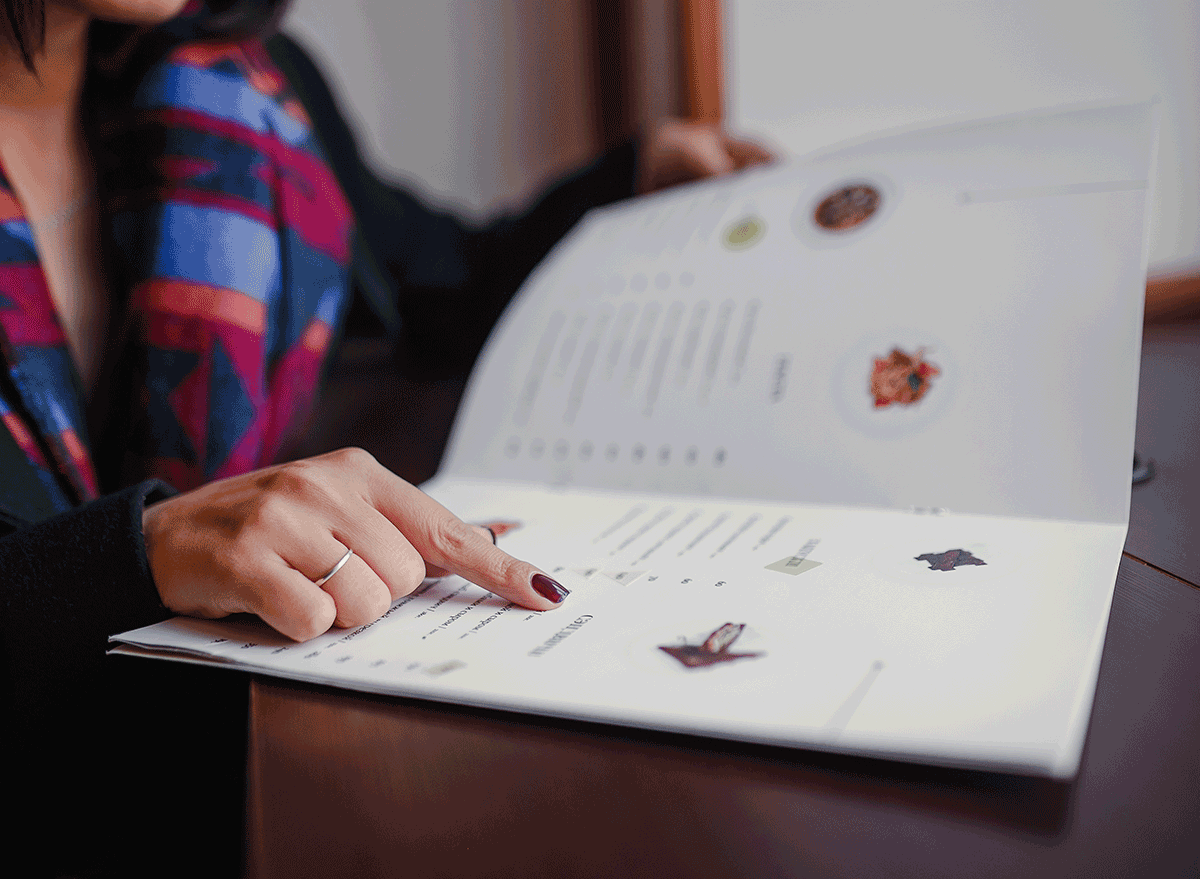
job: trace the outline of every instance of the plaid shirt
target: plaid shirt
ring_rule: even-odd
[[[115,322],[120,365],[108,392],[115,418],[104,427],[121,432],[110,457],[100,461],[87,432],[80,383],[40,265],[30,225],[0,166],[0,418],[63,510],[95,497],[100,490],[154,476],[183,489],[269,464],[310,408],[331,337],[349,301],[351,209],[315,141],[309,119],[258,42],[247,41],[236,44],[184,44],[153,68],[136,91],[132,132],[124,132],[146,181],[134,190],[107,194],[121,200],[103,212],[111,244],[109,274],[122,288],[110,291],[125,310]]]

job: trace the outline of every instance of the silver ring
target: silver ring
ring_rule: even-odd
[[[315,585],[320,586],[324,584],[340,571],[354,553],[352,549],[347,549],[345,553],[328,572],[314,581]]]

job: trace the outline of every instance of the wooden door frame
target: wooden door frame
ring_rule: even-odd
[[[690,119],[718,122],[724,118],[723,58],[723,12],[721,0],[677,0],[679,23],[679,67],[682,114]]]
[[[719,122],[723,117],[723,12],[721,0],[591,0],[589,11],[593,41],[591,49],[597,140],[608,147],[629,137],[645,119],[647,101],[641,100],[640,90],[657,89],[659,109],[684,118]],[[639,28],[652,9],[669,20],[670,38],[649,46]],[[645,82],[648,69],[671,70],[674,83]],[[650,59],[643,57],[648,51],[667,56]]]

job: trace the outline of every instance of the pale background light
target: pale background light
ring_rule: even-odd
[[[960,118],[975,118],[1078,102],[1160,97],[1162,106],[1157,188],[1151,215],[1151,272],[1200,267],[1200,4],[1194,0],[946,0],[725,0],[727,118],[740,129],[762,133],[788,152],[801,155],[832,143],[888,128]]]
[[[588,159],[593,149],[593,121],[590,99],[590,60],[586,54],[586,3],[577,0],[295,0],[285,21],[285,29],[314,54],[352,119],[367,157],[384,172],[409,180],[431,198],[477,215],[530,196],[551,178]]]

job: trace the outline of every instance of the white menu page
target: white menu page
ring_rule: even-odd
[[[221,664],[356,689],[743,740],[1060,777],[1077,770],[1128,516],[1154,106],[1083,108],[877,138],[790,163],[594,211],[540,266],[501,321],[473,374],[442,472],[425,489],[469,521],[500,523],[502,547],[554,573],[573,593],[558,611],[528,612],[456,577],[428,581],[374,624],[296,645],[257,621],[174,620],[117,637],[117,650]]]

